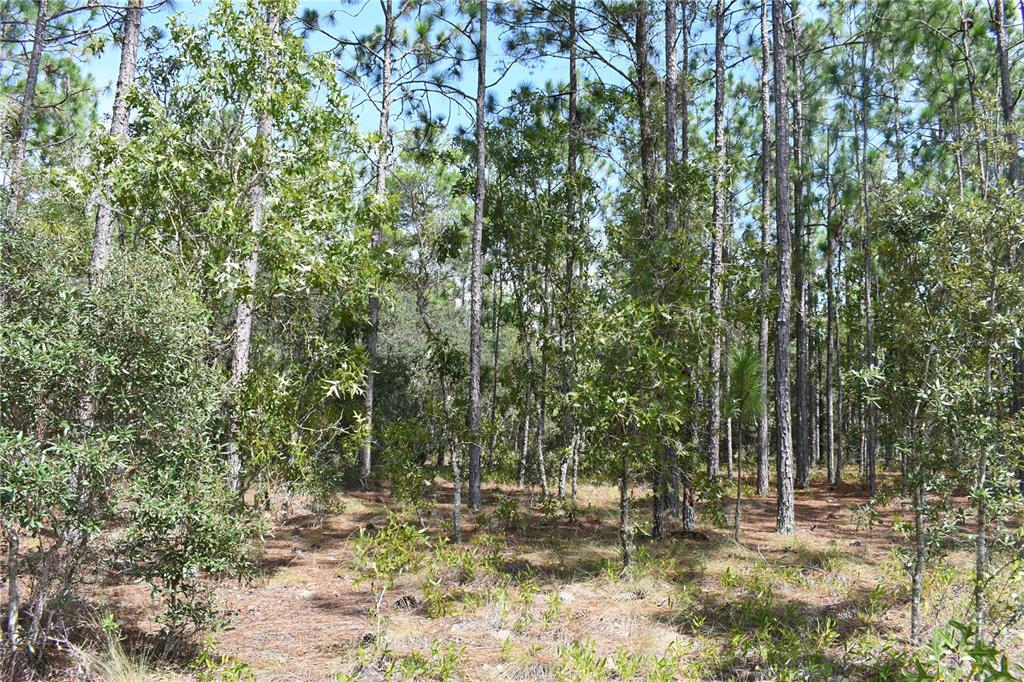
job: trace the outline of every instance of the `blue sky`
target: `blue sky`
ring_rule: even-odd
[[[322,15],[336,10],[337,23],[329,29],[334,35],[343,36],[369,32],[382,21],[379,3],[375,0],[363,0],[352,7],[336,0],[306,0],[299,3],[299,14],[305,9],[313,9]],[[540,85],[547,81],[564,80],[565,65],[557,61],[532,68],[517,64],[510,68],[490,91],[500,102],[506,100],[508,93],[526,81]],[[101,118],[108,117],[118,72],[119,53],[115,46],[109,46],[104,53],[86,64],[86,70],[91,74],[100,93],[98,111]],[[166,27],[169,16],[179,12],[195,22],[201,21],[215,4],[209,0],[180,0],[173,10],[145,14],[143,21],[143,30],[154,27]],[[488,63],[489,83],[495,83],[504,71],[501,61],[503,56],[497,27],[492,24],[489,36]],[[360,128],[369,131],[377,129],[377,113],[369,106],[362,106],[357,113]],[[463,90],[472,93],[475,88],[475,66],[469,65],[465,71],[465,81],[462,85]],[[307,44],[310,50],[327,49],[328,39],[321,37],[311,37]],[[453,123],[467,123],[455,107],[453,111]]]

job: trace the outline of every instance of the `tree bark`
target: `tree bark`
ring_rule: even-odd
[[[710,391],[709,400],[709,421],[707,439],[707,471],[709,476],[718,477],[720,467],[721,403],[722,329],[722,244],[724,237],[725,205],[725,189],[724,68],[725,5],[723,0],[717,0],[715,26],[715,85],[714,118],[715,172],[713,192],[713,207],[709,281],[712,322],[712,341],[709,360]]]
[[[924,575],[926,555],[926,544],[924,518],[924,485],[919,481],[915,486],[914,493],[915,559],[912,573],[911,624],[911,638],[914,643],[919,642],[921,638],[921,627],[920,616],[922,589]]]
[[[829,155],[828,159],[829,167],[826,171],[826,305],[826,327],[825,410],[824,415],[825,419],[827,470],[827,483],[833,487],[837,482],[837,465],[835,431],[835,388],[836,360],[835,356],[836,340],[836,314],[834,262],[836,251],[836,228],[833,224],[833,192],[831,170],[831,146],[827,145]]]
[[[48,0],[36,0],[37,8],[37,16],[35,22],[32,46],[18,118],[17,135],[15,139],[15,148],[8,174],[9,193],[6,214],[7,230],[13,232],[24,190],[23,185],[23,175],[27,152],[27,145],[32,116],[35,110],[35,97],[38,80],[38,75],[46,39]]]
[[[1000,75],[1000,104],[1004,127],[1004,135],[1009,154],[1007,173],[1007,179],[1012,188],[1019,184],[1021,166],[1018,151],[1018,141],[1016,131],[1014,127],[1014,100],[1012,89],[1008,52],[1005,7],[1005,0],[993,0],[999,69]]]
[[[559,349],[561,360],[561,388],[565,404],[562,417],[562,457],[559,480],[559,498],[564,497],[569,467],[576,441],[575,434],[576,429],[574,412],[568,398],[573,380],[575,357],[575,330],[573,294],[579,224],[577,193],[578,189],[577,167],[579,156],[579,142],[577,42],[576,0],[571,0],[569,8],[568,26],[569,40],[569,80],[567,140],[567,178],[570,188],[568,199],[568,225],[563,278],[564,282],[563,303],[560,316]]]
[[[497,440],[498,433],[497,424],[497,400],[499,379],[500,341],[500,313],[502,306],[503,288],[499,270],[495,268],[491,277],[492,291],[492,374],[490,404],[490,415],[491,431],[488,446],[488,460],[493,462],[493,455]]]
[[[861,192],[863,227],[865,348],[866,363],[869,370],[875,367],[873,311],[873,245],[869,198],[868,159],[869,74],[867,59],[867,42],[862,50],[861,72],[860,114],[861,122],[860,150],[861,164]],[[870,402],[864,405],[865,447],[864,461],[868,483],[869,495],[873,498],[877,492],[876,462],[877,458],[877,411]]]
[[[249,190],[248,207],[250,212],[249,229],[253,241],[252,252],[243,259],[246,288],[236,304],[234,330],[232,342],[232,358],[230,386],[235,403],[231,408],[229,420],[229,438],[227,452],[229,469],[228,482],[231,489],[237,492],[241,491],[242,472],[241,461],[238,445],[240,418],[237,402],[239,392],[249,370],[254,298],[258,269],[258,241],[263,230],[265,206],[265,194],[264,181],[267,165],[266,158],[271,140],[272,122],[266,110],[260,110],[257,114],[257,135],[255,144],[264,158]],[[280,17],[272,12],[267,14],[268,30],[272,40],[276,40],[280,27]],[[271,87],[268,80],[266,87]]]
[[[799,55],[799,34],[797,16],[797,5],[795,1],[791,3],[792,38],[790,47],[795,86],[792,93],[793,109],[792,129],[794,166],[793,185],[795,254],[794,259],[796,343],[795,411],[794,418],[795,432],[794,445],[796,465],[796,487],[803,489],[809,485],[809,467],[810,459],[809,434],[807,295],[805,269],[808,252],[805,239],[804,180],[803,138],[804,134],[801,67]]]
[[[759,301],[759,352],[760,364],[759,377],[761,396],[768,397],[769,318],[768,313],[770,299],[769,282],[769,225],[771,205],[770,188],[770,158],[771,153],[770,136],[770,58],[771,48],[768,24],[768,0],[762,0],[760,6],[761,48],[762,46],[760,85],[761,113],[760,213],[759,217],[761,262]],[[757,495],[762,496],[769,494],[769,433],[768,402],[765,398],[761,403],[758,419],[758,472]]]
[[[19,534],[15,528],[8,528],[6,533],[8,544],[8,554],[6,576],[8,584],[8,598],[6,618],[7,637],[10,650],[14,652],[19,642],[19,635],[18,626],[20,607],[20,598],[18,581],[19,575]]]
[[[469,410],[469,485],[470,507],[478,509],[481,503],[481,430],[481,402],[480,397],[482,288],[482,239],[486,185],[485,105],[486,97],[486,63],[488,8],[488,0],[481,0],[479,8],[479,33],[477,43],[477,82],[475,131],[476,153],[476,180],[472,234],[470,336],[469,361],[470,365]]]
[[[776,145],[775,166],[776,192],[777,274],[778,306],[776,316],[775,385],[777,449],[777,477],[778,489],[776,530],[782,534],[792,534],[795,530],[793,475],[793,451],[791,423],[789,346],[791,334],[792,278],[792,254],[789,201],[790,197],[789,162],[790,164],[786,54],[786,3],[777,1],[772,4],[774,93]]]
[[[621,555],[624,571],[630,567],[632,556],[633,535],[629,518],[629,484],[630,476],[628,452],[628,447],[623,447],[621,452],[620,491],[620,510],[619,528]]]
[[[690,22],[688,17],[689,11],[689,0],[680,0],[680,6],[682,21],[682,65],[683,77],[678,84],[679,108],[680,118],[679,122],[680,138],[679,156],[682,163],[687,164],[689,160],[689,105],[690,101],[689,82],[689,38]],[[688,210],[684,211],[682,225],[684,232],[688,231]]]
[[[678,71],[676,50],[677,34],[677,0],[665,0],[665,81],[664,85],[665,107],[665,138],[666,172],[670,177],[677,160],[677,83]],[[666,228],[669,234],[673,234],[677,227],[676,199],[675,194],[670,188],[666,196]]]
[[[128,90],[133,86],[136,74],[137,58],[141,29],[142,7],[141,0],[129,0],[124,12],[122,40],[119,71],[113,104],[109,132],[110,137],[118,142],[126,135],[128,118],[127,97]],[[111,256],[113,239],[113,213],[106,196],[102,196],[97,208],[90,266],[89,281],[91,287],[98,286]],[[105,194],[110,192],[110,182],[108,178],[104,183]]]
[[[1012,191],[1017,192],[1020,181],[1021,167],[1018,136],[1014,126],[1015,104],[1013,95],[1007,41],[1005,0],[994,0],[994,11],[1000,79],[1000,105],[1004,128],[1004,136],[1009,155],[1007,173],[1007,179]],[[1013,380],[1011,390],[1011,414],[1018,415],[1024,407],[1024,339],[1018,338],[1018,346],[1013,358]],[[1018,247],[1011,257],[1011,267],[1015,267],[1019,273],[1024,266],[1024,247]],[[1024,493],[1024,465],[1020,465],[1017,472],[1018,488]],[[1022,17],[1024,17],[1024,7],[1022,7]]]
[[[648,15],[647,0],[638,0],[634,42],[637,67],[636,84],[636,100],[639,110],[639,140],[641,164],[641,199],[645,223],[643,230],[645,236],[650,237],[654,235],[657,223],[657,205],[654,195],[655,172],[654,167],[654,137],[651,125],[650,61],[648,39]]]

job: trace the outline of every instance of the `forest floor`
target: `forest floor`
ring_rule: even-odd
[[[574,518],[511,486],[485,486],[485,513],[464,513],[464,545],[457,549],[443,541],[450,526],[450,487],[438,480],[437,503],[418,515],[407,510],[401,518],[420,531],[423,542],[398,564],[404,568],[387,590],[366,580],[356,556],[358,545],[388,554],[386,530],[397,508],[386,491],[344,494],[336,511],[318,516],[295,506],[276,513],[256,580],[219,586],[218,598],[231,614],[230,625],[211,640],[216,662],[207,662],[207,679],[305,680],[394,679],[540,680],[628,679],[743,680],[796,679],[879,679],[906,663],[909,576],[892,550],[898,541],[887,518],[884,523],[864,512],[865,496],[859,486],[830,489],[820,481],[797,493],[797,534],[786,538],[775,534],[775,495],[743,500],[741,542],[733,542],[731,529],[700,523],[700,532],[685,533],[676,519],[668,519],[667,537],[654,542],[640,534],[632,570],[620,572],[617,488],[581,486]],[[923,620],[927,628],[962,616],[970,597],[969,554],[953,552],[927,575]],[[147,594],[140,586],[111,587],[105,597],[121,621],[145,622]],[[650,525],[650,498],[636,489],[632,517],[642,528]],[[379,600],[380,621],[372,614]]]

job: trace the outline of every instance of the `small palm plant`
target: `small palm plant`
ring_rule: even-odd
[[[760,359],[756,348],[746,345],[738,346],[734,348],[729,357],[730,389],[726,404],[729,416],[737,420],[737,445],[736,490],[734,526],[734,539],[739,543],[740,531],[741,483],[741,474],[744,451],[743,440],[744,427],[755,422],[760,413],[764,397],[762,393],[759,379],[760,373]]]

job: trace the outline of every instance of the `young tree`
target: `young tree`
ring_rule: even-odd
[[[736,490],[734,517],[734,541],[740,542],[741,520],[742,466],[744,454],[743,437],[744,429],[757,419],[761,411],[763,399],[760,389],[760,378],[759,359],[757,353],[753,348],[745,346],[735,346],[729,357],[730,391],[727,402],[730,414],[737,419],[737,452],[735,472]]]
[[[235,317],[231,348],[232,353],[230,387],[237,393],[248,375],[254,309],[254,293],[259,266],[259,250],[254,248],[243,260],[242,267],[244,274],[243,286],[235,306]],[[249,230],[254,235],[259,235],[263,230],[265,206],[265,192],[263,176],[268,172],[272,122],[268,109],[270,105],[269,96],[275,85],[269,80],[264,87],[263,101],[258,104],[256,115],[256,144],[258,152],[263,157],[261,166],[249,189],[247,207],[249,214]],[[242,468],[238,439],[240,417],[235,406],[229,419],[229,436],[227,452],[229,470],[228,477],[229,486],[236,491],[241,491]],[[268,9],[266,18],[267,28],[266,40],[272,45],[277,41],[281,18],[273,9]],[[272,59],[269,49],[266,60]],[[274,72],[267,68],[268,77]]]

